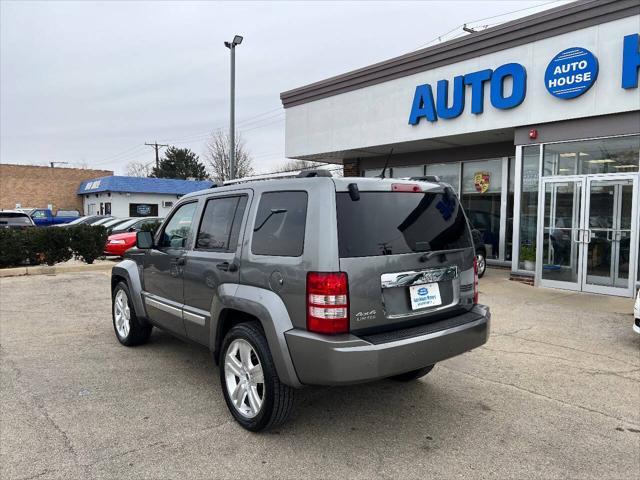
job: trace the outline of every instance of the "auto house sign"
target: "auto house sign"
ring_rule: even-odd
[[[546,69],[545,74],[545,87],[550,94],[561,99],[571,99],[579,96],[586,92],[596,81],[598,73],[598,62],[595,56],[587,49],[578,47],[572,47],[564,50],[560,52],[551,60]]]
[[[413,126],[418,126],[423,119],[429,123],[434,123],[442,119],[449,121],[464,114],[481,115],[485,112],[485,89],[489,91],[490,104],[494,109],[505,110],[517,108],[523,103],[527,95],[528,73],[524,64],[512,62],[492,68],[474,71],[416,86],[410,111],[408,123]],[[574,46],[562,50],[550,59],[544,72],[544,78],[536,77],[534,82],[544,82],[547,93],[560,100],[567,100],[579,97],[588,91],[597,81],[599,69],[599,61],[591,51],[584,47]],[[640,34],[633,33],[624,36],[621,43],[622,63],[619,73],[621,81],[619,86],[625,90],[638,88],[638,73],[640,69]],[[605,58],[608,65],[607,70],[611,70],[611,58]],[[507,81],[512,87],[505,88]]]

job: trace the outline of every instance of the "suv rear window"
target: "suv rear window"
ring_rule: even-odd
[[[30,219],[28,215],[20,213],[12,212],[2,212],[0,215],[0,224],[3,225],[28,226],[32,225],[32,221]]]
[[[339,253],[341,258],[389,255],[434,251],[468,247],[472,246],[465,216],[457,198],[449,188],[443,193],[371,192],[360,192],[360,200],[352,201],[348,193],[337,192],[337,210]]]
[[[308,197],[306,192],[300,191],[290,191],[288,192],[271,192],[262,194],[259,205],[253,230],[253,237],[251,250],[253,254],[263,255],[297,257],[302,255],[303,251]]]

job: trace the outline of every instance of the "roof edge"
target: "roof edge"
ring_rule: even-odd
[[[304,86],[280,93],[283,108],[287,108],[399,78],[482,55],[487,54],[614,20],[640,14],[640,4],[635,0],[579,0],[574,2],[516,19],[479,32],[399,56]]]

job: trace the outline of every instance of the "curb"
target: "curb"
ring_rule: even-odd
[[[110,271],[115,264],[88,264],[86,265],[72,265],[44,266],[23,267],[0,269],[0,278],[33,275],[53,275],[65,273],[76,273],[98,271]]]

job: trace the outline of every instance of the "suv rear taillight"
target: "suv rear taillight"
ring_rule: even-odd
[[[307,272],[307,329],[312,332],[327,334],[336,334],[349,332],[349,304],[347,274],[343,272]]]
[[[474,291],[473,299],[473,303],[476,304],[478,303],[479,291],[478,292],[479,288],[478,282],[479,284],[478,275],[478,270],[477,257],[474,257],[474,276],[473,293]]]

